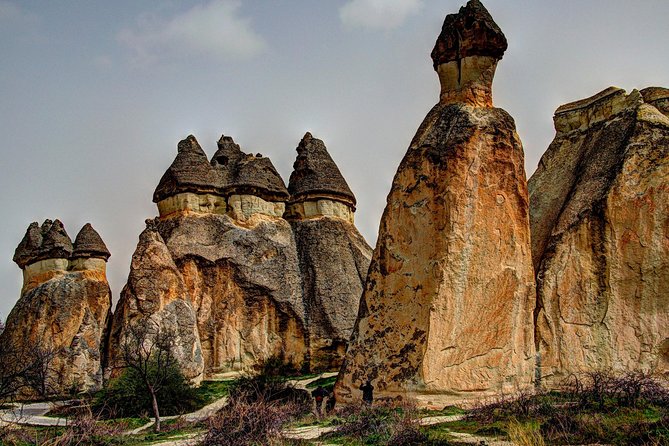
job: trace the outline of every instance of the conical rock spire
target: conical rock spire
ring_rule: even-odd
[[[76,236],[73,249],[72,258],[100,258],[106,261],[111,255],[99,234],[92,226],[90,223],[86,223]]]
[[[153,201],[157,203],[166,198],[183,192],[204,193],[216,193],[220,186],[220,179],[216,172],[209,162],[206,155],[193,135],[189,136],[178,143],[178,153],[172,164],[163,175],[153,195]]]
[[[334,161],[329,154],[325,145],[322,140],[313,137],[311,133],[307,132],[296,149],[298,153],[289,182],[289,190],[292,201],[300,201],[309,197],[320,196],[336,199],[354,207],[356,203],[355,197]]]

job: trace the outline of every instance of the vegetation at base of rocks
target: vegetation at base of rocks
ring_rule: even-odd
[[[70,420],[70,424],[66,427],[36,427],[12,425],[0,426],[0,446],[101,446],[105,445],[116,446],[140,446],[152,444],[156,442],[176,439],[195,434],[201,430],[200,426],[187,423],[181,418],[164,422],[162,431],[158,433],[150,432],[133,435],[124,435],[123,432],[136,427],[125,420],[101,420],[93,415],[89,414],[75,417]]]
[[[104,389],[97,393],[93,404],[96,411],[100,412],[107,418],[145,417],[153,412],[151,395],[145,389],[144,379],[134,369],[126,369],[118,378],[112,379]],[[195,388],[191,386],[177,367],[173,365],[166,370],[160,371],[164,375],[161,386],[156,395],[161,414],[165,416],[187,413],[203,406],[205,399],[204,395]],[[150,376],[157,371],[158,365],[154,363],[148,369]]]
[[[327,390],[331,391],[333,389],[337,379],[337,376],[331,376],[333,377],[321,378],[317,379],[313,381],[306,385],[307,388],[314,389],[320,386]]]
[[[296,388],[288,383],[285,377],[281,375],[281,367],[265,366],[259,368],[259,373],[240,377],[230,384],[227,405],[208,421],[208,427],[202,444],[206,446],[247,445],[266,445],[287,444],[282,435],[282,430],[286,425],[310,412],[311,408],[311,399],[308,392]]]
[[[619,445],[669,444],[669,383],[664,379],[639,372],[632,372],[621,375],[598,371],[579,376],[573,376],[564,382],[560,391],[525,393],[480,405],[469,412],[464,421],[457,423],[448,423],[442,427],[455,429],[469,428],[473,432],[481,434],[488,428],[496,430],[524,444],[540,445],[544,443],[554,445],[601,443]]]
[[[370,407],[366,406],[346,406],[335,410],[335,414],[339,419],[339,426],[332,432],[324,435],[327,440],[348,445],[374,445],[378,444],[404,446],[429,444],[427,435],[418,424],[418,413],[414,406],[404,403],[389,402],[376,404]]]

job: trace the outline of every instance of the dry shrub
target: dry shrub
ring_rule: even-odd
[[[113,439],[121,437],[124,428],[123,424],[118,424],[100,423],[98,418],[90,414],[79,416],[72,420],[63,434],[49,443],[49,446],[77,446],[81,445],[102,446],[112,444]]]
[[[427,437],[418,424],[418,415],[414,405],[402,402],[389,401],[376,403],[373,407],[349,405],[338,408],[335,413],[341,421],[339,427],[332,433],[325,436],[341,436],[353,439],[366,444],[384,444],[395,446],[421,445],[426,443]]]
[[[261,445],[275,445],[281,443],[281,433],[283,426],[295,418],[296,414],[300,412],[300,407],[292,403],[285,403],[262,400],[251,402],[245,399],[240,398],[233,400],[213,417],[208,421],[208,431],[203,441],[203,446],[222,446]]]
[[[202,444],[206,446],[213,446],[272,445],[283,444],[281,432],[286,424],[311,411],[311,401],[308,392],[298,389],[286,383],[285,379],[266,371],[254,376],[246,376],[237,380],[231,388],[229,394],[229,403],[213,417],[209,420],[208,431]]]
[[[521,423],[516,420],[511,420],[508,425],[508,435],[513,443],[520,446],[544,446],[546,444],[538,426],[530,423]]]

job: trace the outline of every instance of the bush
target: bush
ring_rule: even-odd
[[[422,445],[427,443],[428,437],[421,429],[417,421],[417,413],[413,405],[391,402],[379,404],[371,407],[347,406],[336,410],[336,414],[343,418],[335,431],[325,437],[345,437],[366,444],[383,444],[401,446]]]
[[[235,381],[229,388],[229,403],[209,420],[208,430],[202,444],[208,446],[274,445],[282,443],[281,429],[288,423],[309,412],[311,408],[311,400],[308,392],[295,388],[287,383],[284,377],[278,375],[279,368],[264,365],[256,375],[243,376]]]
[[[105,388],[96,395],[94,406],[96,411],[101,411],[106,417],[141,417],[152,413],[152,403],[151,396],[147,391],[140,375],[134,369],[125,369],[119,377],[111,380]],[[190,412],[201,406],[204,398],[189,383],[178,368],[174,365],[170,370],[157,395],[158,404],[162,415],[175,415]]]

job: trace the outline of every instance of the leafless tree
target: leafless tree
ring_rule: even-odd
[[[30,353],[30,365],[25,372],[24,377],[26,384],[40,396],[45,398],[58,391],[60,378],[54,368],[54,360],[59,353],[55,348],[47,346],[47,343],[37,342],[36,346]]]
[[[55,349],[43,346],[42,342],[37,342],[35,346],[29,349],[25,347],[17,347],[5,340],[0,339],[0,401],[8,401],[25,389],[31,389],[44,398],[55,391],[55,379],[53,367],[53,360],[58,353]]]
[[[141,323],[129,324],[119,347],[120,351],[119,360],[115,367],[131,370],[141,379],[146,390],[151,396],[153,412],[155,420],[154,430],[159,433],[161,426],[157,396],[178,363],[173,353],[174,341],[174,333],[149,320]]]

